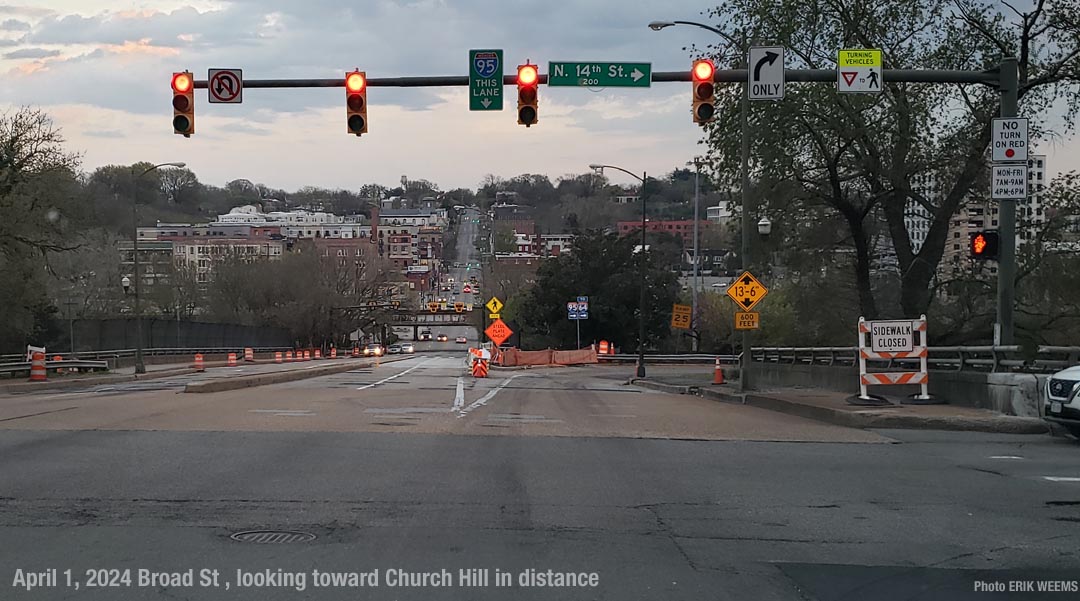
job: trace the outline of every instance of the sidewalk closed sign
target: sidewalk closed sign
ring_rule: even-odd
[[[914,348],[914,340],[913,325],[911,320],[896,321],[873,321],[869,322],[871,338],[871,352],[911,352]]]

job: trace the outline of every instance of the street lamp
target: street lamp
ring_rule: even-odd
[[[591,164],[588,166],[602,176],[604,168],[616,169],[635,178],[642,182],[641,193],[642,212],[641,217],[641,245],[639,319],[639,352],[637,368],[637,377],[645,378],[645,315],[646,293],[646,205],[646,190],[647,174],[643,172],[640,177],[633,173],[620,167],[598,164]]]
[[[748,91],[744,91],[740,98],[741,146],[741,195],[742,199],[741,222],[741,262],[744,271],[750,271],[750,242],[752,235],[752,226],[749,215],[752,211],[750,206],[749,157],[750,153],[748,124],[749,104]],[[746,62],[747,44],[745,33],[741,37],[740,43],[724,32],[711,26],[697,22],[676,20],[677,21],[654,21],[648,24],[650,29],[657,31],[676,25],[689,25],[704,29],[716,34],[741,50],[737,68],[748,69]],[[742,391],[748,390],[749,330],[742,330],[742,347],[739,384]]]
[[[144,374],[146,370],[143,360],[142,337],[142,320],[140,300],[140,284],[138,242],[138,216],[137,212],[138,200],[138,184],[140,179],[148,173],[161,167],[168,166],[182,168],[187,164],[183,162],[168,162],[151,166],[134,178],[133,211],[133,269],[135,300],[136,328],[136,345],[135,374]],[[126,293],[132,281],[125,276],[122,281]]]

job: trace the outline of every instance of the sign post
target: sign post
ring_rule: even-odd
[[[474,50],[469,51],[469,92],[470,111],[501,111],[503,107],[503,49]]]
[[[547,86],[582,87],[651,87],[651,63],[627,62],[590,62],[575,61],[571,62],[549,62]]]

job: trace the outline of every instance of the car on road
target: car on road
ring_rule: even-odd
[[[370,343],[365,345],[362,351],[363,356],[367,357],[372,356],[382,356],[386,352],[381,344],[374,343]]]
[[[1043,417],[1048,421],[1061,425],[1076,438],[1080,438],[1080,366],[1074,366],[1053,374],[1047,378],[1044,390]]]
[[[460,336],[456,337],[455,342],[459,344],[465,344],[468,342],[466,337],[464,336]]]
[[[398,354],[402,353],[402,346],[398,344],[393,344],[388,347],[387,354]]]
[[[432,332],[427,330],[426,330],[419,333],[419,341],[431,341],[433,338]]]
[[[414,344],[410,343],[403,343],[399,346],[401,347],[401,352],[405,354],[412,354],[416,353]]]
[[[443,334],[439,334],[435,339],[439,342],[447,342],[449,339],[447,335]]]

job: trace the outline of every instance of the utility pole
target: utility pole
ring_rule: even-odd
[[[1000,250],[998,272],[997,322],[994,343],[1000,345],[1014,345],[1014,318],[1016,259],[1016,234],[1015,225],[1016,199],[999,200],[1000,217],[999,228]],[[1007,118],[1016,117],[1018,112],[1018,72],[1017,59],[1013,57],[1002,58],[1000,69],[1000,117]]]
[[[700,220],[699,216],[700,196],[700,166],[699,159],[694,159],[695,171],[694,212],[693,248],[692,313],[691,332],[692,352],[696,353],[699,349],[699,343],[697,334],[698,322],[698,298],[700,250],[699,245],[699,234]]]

